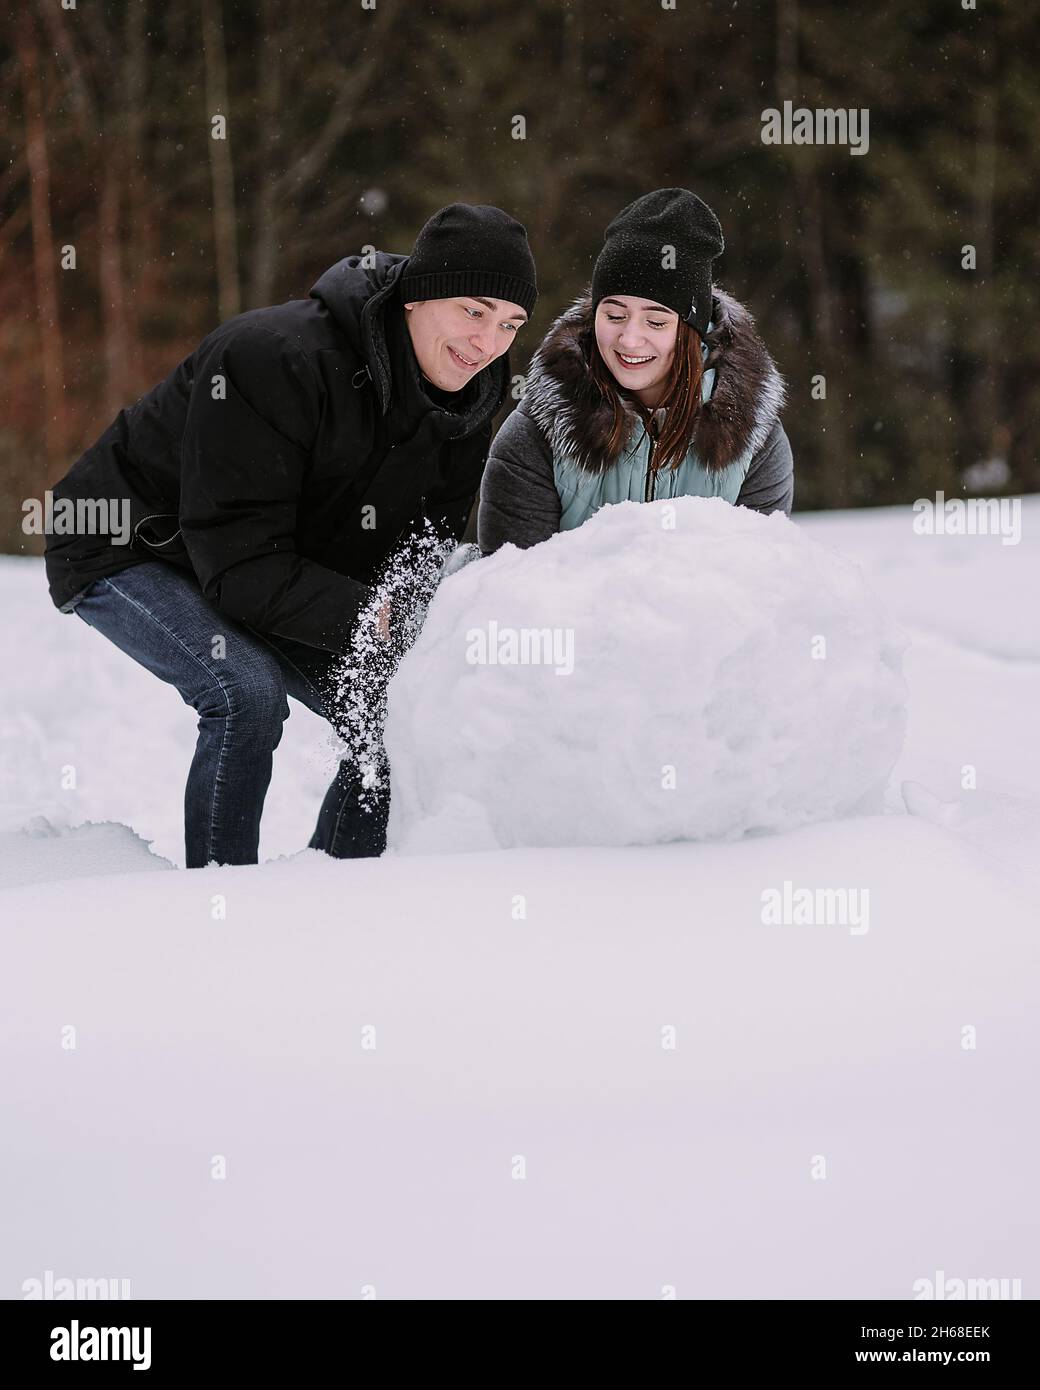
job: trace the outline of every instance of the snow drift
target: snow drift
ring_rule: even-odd
[[[909,507],[797,515],[800,532],[852,555],[913,641],[904,661],[911,694],[907,741],[889,784],[885,815],[816,823],[784,835],[625,849],[580,848],[337,861],[305,848],[328,778],[326,723],[292,700],[262,825],[262,864],[173,872],[156,855],[183,866],[182,785],[194,751],[197,718],[178,695],[81,622],[52,610],[40,559],[0,556],[4,699],[0,729],[0,995],[0,1292],[18,1300],[31,1277],[128,1277],[132,1298],[611,1298],[709,1298],[912,1299],[916,1282],[936,1275],[1019,1279],[1025,1299],[1040,1288],[1037,1110],[1028,1103],[1040,1065],[1040,936],[1035,928],[1040,881],[1040,643],[1033,596],[1040,590],[1040,497],[1025,499],[1021,545],[1003,547],[999,536],[917,536]],[[871,891],[870,929],[763,921],[762,892],[786,884]],[[438,605],[462,588],[508,556],[479,562],[441,586]],[[213,1181],[213,1155],[227,1159],[226,1180]]]
[[[764,515],[714,499],[606,506],[585,525],[523,552],[511,545],[445,579],[432,602],[422,634],[391,683],[385,740],[392,774],[389,849],[409,853],[543,846],[613,846],[738,837],[881,809],[885,784],[902,748],[906,718],[906,688],[901,668],[905,639],[852,562],[814,540],[782,514]]]

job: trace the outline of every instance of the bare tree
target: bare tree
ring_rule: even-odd
[[[97,230],[96,261],[104,340],[103,352],[106,371],[104,400],[106,413],[116,414],[132,392],[130,362],[137,357],[136,343],[131,343],[126,309],[127,289],[123,266],[121,216],[122,207],[121,186],[125,163],[124,112],[121,86],[110,82],[117,46],[101,15],[90,6],[76,12],[83,22],[76,25],[65,23],[68,15],[42,0],[38,0],[38,10],[52,43],[68,87],[86,157],[91,161],[100,158],[100,189]],[[91,69],[100,70],[100,79],[92,77]]]
[[[273,296],[280,220],[276,200],[275,173],[281,136],[282,51],[278,36],[278,23],[283,9],[277,0],[261,0],[260,28],[264,37],[260,47],[258,67],[257,132],[256,147],[260,159],[255,179],[256,191],[253,206],[254,233],[252,240],[251,271],[249,298],[253,307],[268,304]]]
[[[829,459],[816,470],[821,502],[828,506],[842,505],[843,497],[842,463],[847,457],[847,429],[842,400],[836,393],[844,390],[847,363],[838,341],[834,299],[828,269],[824,238],[825,203],[820,191],[818,175],[819,158],[815,148],[800,148],[789,151],[788,158],[793,179],[789,187],[786,212],[791,226],[800,227],[799,244],[809,307],[809,336],[817,371],[826,377],[826,398],[815,403]],[[776,0],[776,66],[775,83],[778,102],[801,99],[799,42],[800,28],[799,0]]]
[[[221,0],[200,0],[201,5],[205,72],[205,86],[209,120],[223,115],[225,129],[219,133],[210,129],[209,152],[213,197],[213,225],[219,312],[222,320],[240,313],[241,301],[238,261],[238,235],[234,183],[234,172],[230,139],[231,125]]]
[[[39,331],[44,393],[44,441],[49,465],[56,463],[62,455],[66,439],[63,354],[59,312],[58,268],[51,216],[50,174],[39,70],[37,37],[31,12],[23,10],[15,34],[22,85],[25,121],[26,160],[29,179],[29,200],[36,300],[36,314]]]

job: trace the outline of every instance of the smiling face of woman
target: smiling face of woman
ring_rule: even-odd
[[[520,327],[527,321],[527,315],[519,305],[508,301],[466,296],[457,298],[409,302],[405,304],[406,320],[417,360],[424,376],[438,388],[450,392],[461,391],[473,376],[507,351],[512,344]]]
[[[603,360],[618,383],[634,393],[649,409],[656,406],[671,367],[677,339],[678,317],[674,311],[638,296],[616,295],[602,299],[597,308],[595,323],[596,342]]]

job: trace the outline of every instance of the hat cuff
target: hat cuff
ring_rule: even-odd
[[[399,282],[400,293],[405,301],[471,296],[481,296],[504,300],[517,304],[530,314],[534,307],[537,297],[537,288],[528,281],[498,272],[475,270],[453,270],[403,275]]]

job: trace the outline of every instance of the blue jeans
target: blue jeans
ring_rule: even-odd
[[[338,659],[331,654],[284,639],[262,635],[225,617],[205,599],[195,578],[162,561],[148,561],[96,581],[86,589],[72,611],[145,668],[174,687],[198,715],[198,739],[184,794],[186,866],[257,863],[261,814],[272,771],[274,750],[280,742],[289,694],[337,726],[335,688],[329,674]],[[360,776],[354,764],[344,759],[324,799],[309,846],[338,858],[375,857],[385,850],[389,789],[368,790],[362,805]]]

